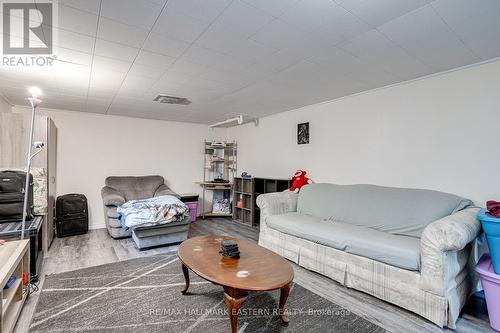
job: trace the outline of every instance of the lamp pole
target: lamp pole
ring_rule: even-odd
[[[31,97],[27,98],[30,103],[32,107],[31,120],[31,125],[29,135],[28,144],[28,148],[26,164],[26,176],[24,194],[23,214],[22,221],[21,239],[24,239],[25,235],[25,226],[26,222],[28,205],[29,195],[29,187],[31,163],[32,157],[32,152],[33,140],[35,117],[36,109],[41,102],[42,101],[38,99],[36,94],[32,93]]]

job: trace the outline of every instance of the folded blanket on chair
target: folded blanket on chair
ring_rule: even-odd
[[[120,215],[120,222],[123,228],[127,229],[131,228],[147,226],[153,226],[165,224],[181,220],[190,214],[188,207],[175,196],[165,195],[146,199],[129,201],[117,208],[117,211]]]

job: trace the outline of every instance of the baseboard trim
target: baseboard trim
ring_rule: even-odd
[[[103,229],[106,228],[105,224],[98,224],[94,225],[89,225],[89,230]]]

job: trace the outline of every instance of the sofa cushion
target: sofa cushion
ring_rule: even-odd
[[[269,227],[278,231],[353,254],[368,258],[407,270],[420,271],[420,240],[417,238],[392,234],[379,231],[371,228],[323,219],[309,215],[294,212],[281,215],[273,215],[268,217],[266,222]]]
[[[110,176],[105,179],[105,185],[113,188],[125,195],[126,201],[131,200],[138,200],[153,197],[156,191],[160,185],[164,183],[164,177],[156,175],[151,176],[141,176],[137,177],[131,176]]]
[[[471,201],[451,194],[429,190],[382,187],[373,185],[346,185],[324,184],[312,184],[303,187],[298,195],[297,212],[350,224],[367,227],[397,235],[420,237],[426,226],[435,221],[472,205]]]

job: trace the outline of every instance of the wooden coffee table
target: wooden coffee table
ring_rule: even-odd
[[[178,250],[178,256],[182,264],[182,268],[185,279],[185,288],[181,291],[184,296],[187,292],[189,287],[189,269],[202,278],[220,286],[224,287],[224,300],[227,307],[233,333],[237,333],[237,326],[238,312],[250,292],[262,292],[280,289],[279,313],[283,325],[288,325],[289,320],[284,311],[284,307],[289,294],[290,284],[294,277],[293,268],[285,259],[271,251],[262,247],[244,240],[221,236],[208,235],[188,239],[181,244]],[[232,239],[237,242],[240,252],[240,259],[227,258],[219,254],[220,242],[225,239]]]

